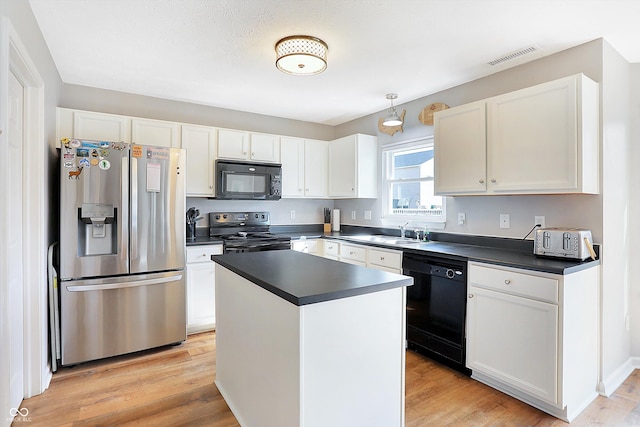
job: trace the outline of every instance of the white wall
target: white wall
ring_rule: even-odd
[[[629,272],[630,304],[632,341],[631,355],[640,359],[640,263],[632,261],[638,256],[638,245],[640,241],[640,195],[637,187],[640,182],[640,138],[640,63],[631,65],[630,114],[630,133],[631,137],[630,152],[630,181],[632,185],[629,198],[630,223],[628,231],[630,252]]]

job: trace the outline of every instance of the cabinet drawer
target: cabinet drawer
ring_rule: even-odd
[[[469,280],[470,284],[481,287],[520,296],[556,303],[558,302],[558,289],[559,285],[558,280],[554,278],[519,272],[514,269],[509,269],[470,263],[469,268]]]
[[[330,255],[328,256],[338,257],[340,254],[340,245],[338,242],[332,241],[323,241],[323,245],[324,255]]]
[[[223,254],[223,245],[219,244],[220,245],[207,245],[195,246],[187,247],[186,256],[186,263],[194,263],[211,261],[211,255],[219,254]]]
[[[385,267],[397,270],[402,268],[402,253],[394,251],[387,251],[375,249],[369,249],[369,263],[376,266]]]
[[[367,255],[366,257],[367,252],[367,248],[363,247],[350,245],[346,244],[340,244],[340,257],[350,260],[362,262],[366,263]]]

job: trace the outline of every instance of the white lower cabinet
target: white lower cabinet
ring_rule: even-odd
[[[291,249],[300,252],[307,253],[315,255],[318,255],[318,239],[300,239],[298,240],[293,240],[291,243]]]
[[[598,288],[599,266],[566,275],[556,275],[485,264],[470,261],[468,276],[467,335],[467,367],[473,370],[472,377],[564,420],[571,421],[597,396],[598,363],[597,336]]]
[[[187,333],[190,334],[215,329],[215,264],[211,259],[211,255],[223,253],[223,245],[217,244],[215,245],[200,245],[187,247],[186,279],[187,297]]]
[[[402,274],[402,252],[394,250],[349,243],[349,242],[326,239],[319,239],[318,249],[317,254],[326,258],[377,269],[398,274]]]

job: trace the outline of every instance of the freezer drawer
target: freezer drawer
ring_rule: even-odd
[[[69,365],[119,355],[183,341],[186,339],[186,295],[184,270],[170,272],[64,282],[61,283],[61,317],[62,365]]]

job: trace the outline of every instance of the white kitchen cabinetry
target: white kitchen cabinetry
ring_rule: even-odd
[[[226,129],[218,129],[218,157],[220,158],[240,160],[247,160],[249,157],[249,132]]]
[[[599,266],[566,275],[556,275],[485,264],[469,262],[469,273],[467,320],[467,367],[473,370],[472,377],[564,420],[571,421],[597,396],[598,366],[597,336],[598,332],[598,286]]]
[[[399,274],[402,274],[402,252],[398,251],[376,248],[368,248],[368,254],[367,258],[368,262],[367,266],[381,270]]]
[[[291,249],[296,251],[310,254],[315,255],[319,255],[318,244],[318,239],[310,239],[302,238],[298,240],[292,240],[291,245]]]
[[[217,130],[218,129],[204,126],[188,125],[182,125],[182,148],[186,149],[187,153],[187,171],[186,192],[187,196],[198,196],[211,197],[215,196],[214,180]]]
[[[325,141],[307,140],[300,138],[281,137],[280,143],[282,168],[283,197],[293,197],[322,198],[327,197],[328,154],[328,146]]]
[[[440,194],[462,194],[481,193],[486,191],[486,105],[484,100],[444,110],[438,114],[434,115],[434,153],[435,193]]]
[[[131,119],[128,117],[104,113],[100,113],[62,108],[57,108],[57,143],[63,138],[72,138],[107,141],[124,142],[131,143]]]
[[[217,244],[215,245],[204,245],[190,246],[186,248],[187,253],[186,272],[187,302],[187,333],[194,333],[207,330],[211,330],[215,328],[215,264],[211,259],[211,255],[223,253],[223,245]]]
[[[378,150],[376,137],[362,134],[356,134],[334,140],[329,143],[329,196],[333,198],[377,198],[378,168]]]
[[[218,134],[218,157],[226,159],[258,161],[271,162],[276,163],[280,161],[280,150],[279,137],[275,135],[254,133],[227,129],[219,129]]]
[[[135,144],[157,146],[180,148],[180,124],[177,123],[159,120],[133,118],[131,121],[131,132],[132,130],[131,141]]]
[[[445,195],[484,194],[529,194],[598,193],[598,161],[599,141],[598,84],[579,74],[439,112],[434,115],[435,183],[435,193]],[[482,153],[482,142],[486,137],[485,151]]]
[[[321,255],[326,258],[336,260],[340,260],[340,241],[321,239]]]
[[[364,246],[341,243],[340,246],[340,261],[362,266],[367,266],[367,248]]]

